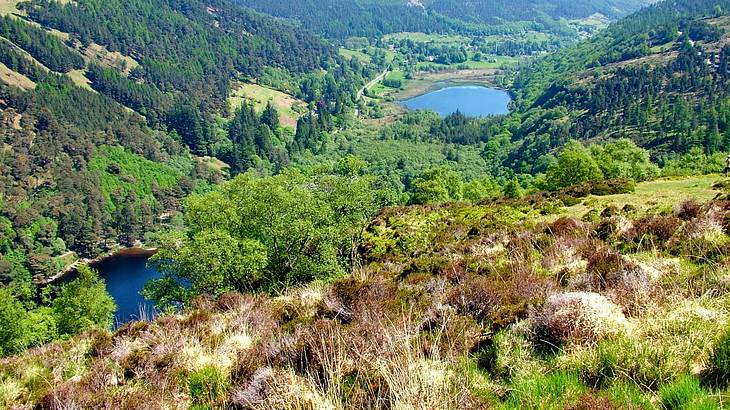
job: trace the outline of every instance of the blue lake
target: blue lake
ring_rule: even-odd
[[[511,98],[507,92],[482,86],[454,86],[441,89],[401,102],[407,108],[413,110],[421,109],[434,111],[444,117],[457,111],[472,117],[481,117],[493,115],[504,115],[509,113],[509,105]]]
[[[92,265],[99,273],[106,283],[107,290],[114,299],[118,307],[115,317],[116,325],[139,319],[144,315],[148,318],[152,318],[153,308],[153,303],[143,298],[140,293],[146,283],[151,280],[159,278],[161,274],[156,270],[146,266],[150,256],[149,252],[124,252],[110,257]]]

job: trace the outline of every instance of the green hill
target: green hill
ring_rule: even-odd
[[[512,137],[518,148],[506,159],[506,164],[526,172],[534,172],[533,163],[544,163],[545,157],[571,139],[590,141],[621,137],[631,138],[641,146],[651,149],[657,159],[671,152],[685,152],[698,147],[708,153],[730,149],[730,129],[728,125],[728,72],[726,67],[729,49],[725,46],[728,38],[726,12],[730,6],[727,1],[668,1],[650,7],[617,23],[591,39],[538,61],[519,74],[514,82],[519,125],[514,126]]]

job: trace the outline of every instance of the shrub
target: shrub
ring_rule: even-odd
[[[549,348],[554,348],[566,343],[585,344],[592,344],[608,336],[625,334],[628,330],[628,323],[620,308],[604,297],[595,293],[573,292],[556,294],[548,298],[542,310],[531,317],[531,329],[533,338],[540,347]]]
[[[702,211],[702,206],[693,200],[688,200],[680,204],[677,212],[677,216],[684,221],[689,221],[694,219],[701,215]]]
[[[633,229],[630,235],[631,239],[636,242],[648,242],[653,245],[662,245],[669,241],[679,229],[682,225],[682,221],[677,216],[672,215],[668,216],[650,216],[642,218],[636,221]]]
[[[491,315],[501,304],[501,299],[494,285],[487,278],[481,277],[475,277],[467,280],[452,288],[447,297],[447,304],[454,306],[459,314],[472,317],[479,322],[484,322],[489,319]]]
[[[577,236],[583,236],[588,232],[585,224],[575,218],[567,217],[562,217],[557,220],[548,226],[547,232],[557,236],[566,236],[570,237]]]
[[[549,167],[546,176],[546,182],[549,188],[553,190],[557,190],[586,182],[599,180],[603,178],[603,174],[597,163],[592,157],[589,151],[579,142],[575,141],[571,141],[566,145],[564,149],[560,154],[557,162]]]
[[[603,196],[632,193],[635,191],[636,185],[634,181],[629,179],[613,179],[609,180],[597,181],[592,184],[590,193],[597,196]]]
[[[113,313],[117,310],[113,299],[108,293],[103,281],[96,272],[83,265],[78,269],[79,277],[61,288],[59,295],[52,303],[59,334],[64,335],[72,335],[94,327],[107,328],[111,327],[113,320]]]

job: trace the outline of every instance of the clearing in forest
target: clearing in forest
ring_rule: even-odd
[[[271,101],[279,113],[282,126],[292,128],[296,128],[297,121],[301,115],[300,113],[306,111],[306,103],[303,101],[283,92],[258,85],[249,83],[242,83],[233,87],[229,100],[229,106],[232,112],[241,107],[245,100],[253,102],[255,109],[259,112],[263,111],[269,101]]]

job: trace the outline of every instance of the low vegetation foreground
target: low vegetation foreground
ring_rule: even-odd
[[[358,252],[362,259],[351,275],[292,288],[279,297],[225,292],[218,297],[198,296],[186,311],[124,325],[115,332],[95,330],[0,361],[0,401],[6,408],[120,408],[445,409],[513,408],[578,409],[647,408],[688,409],[724,407],[728,399],[730,278],[728,273],[730,238],[730,202],[723,190],[728,181],[717,176],[640,184],[639,192],[663,183],[667,188],[696,185],[686,196],[703,198],[715,190],[715,198],[701,203],[692,199],[659,201],[636,194],[577,199],[567,193],[476,205],[461,203],[383,209],[366,227]]]

